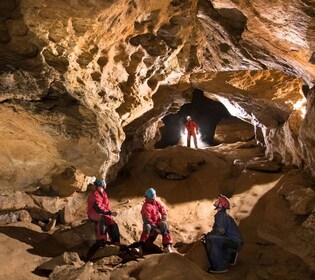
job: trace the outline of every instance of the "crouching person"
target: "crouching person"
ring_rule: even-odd
[[[236,262],[238,251],[241,249],[243,242],[240,232],[236,223],[232,217],[225,211],[230,208],[230,202],[228,198],[220,194],[214,204],[215,209],[217,212],[214,217],[215,219],[212,231],[206,234],[205,238],[208,257],[211,264],[211,266],[208,270],[208,272],[213,273],[223,273],[228,271],[228,265],[234,265]]]
[[[109,202],[108,197],[105,191],[106,187],[105,181],[103,180],[96,179],[94,183],[95,188],[89,195],[87,201],[88,203],[87,212],[89,220],[90,220],[96,224],[97,241],[89,250],[87,255],[87,259],[90,259],[97,249],[106,245],[107,244],[111,244],[120,245],[120,234],[118,226],[113,217],[117,216],[117,212],[111,211]],[[108,242],[107,235],[109,235],[109,240]]]
[[[143,221],[143,231],[140,240],[140,244],[144,244],[145,242],[149,242],[153,243],[159,234],[163,235],[162,236],[162,241],[165,254],[172,252],[171,244],[172,246],[172,240],[167,223],[167,214],[165,209],[160,202],[156,201],[156,191],[152,188],[150,188],[145,191],[145,200],[142,206],[141,213]]]

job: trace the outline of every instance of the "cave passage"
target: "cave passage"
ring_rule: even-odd
[[[203,91],[196,89],[193,93],[193,97],[191,103],[183,105],[177,113],[168,115],[163,118],[164,126],[160,129],[161,139],[155,144],[155,148],[164,148],[168,146],[178,145],[177,144],[186,146],[186,139],[184,135],[184,126],[187,116],[191,116],[192,120],[196,122],[199,127],[199,147],[206,146],[210,146],[214,145],[213,140],[214,135],[217,124],[222,118],[226,118],[231,116],[227,109],[220,103],[212,100],[204,96]],[[190,147],[194,147],[193,143]]]

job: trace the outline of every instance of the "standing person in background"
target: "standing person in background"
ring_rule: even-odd
[[[206,247],[208,256],[211,266],[208,270],[208,272],[213,273],[223,273],[228,271],[228,265],[235,265],[238,253],[242,246],[243,242],[240,232],[236,223],[232,217],[225,211],[230,209],[230,201],[226,196],[220,195],[217,199],[214,204],[215,209],[217,212],[214,217],[215,219],[212,231],[206,234],[205,239]]]
[[[198,127],[196,123],[192,120],[190,116],[187,116],[187,122],[185,124],[185,128],[187,132],[187,147],[190,147],[190,140],[192,136],[194,140],[194,143],[196,150],[198,147],[197,140],[197,136],[199,132],[198,131]]]
[[[153,243],[158,235],[158,234],[162,234],[162,241],[165,254],[166,253],[171,253],[172,251],[171,244],[172,246],[172,239],[168,228],[167,221],[167,214],[165,209],[160,202],[156,201],[156,191],[152,188],[148,188],[145,192],[145,200],[142,206],[141,213],[143,221],[143,231],[140,240],[140,244],[144,245],[144,243],[149,242]]]
[[[117,216],[117,212],[111,211],[109,202],[108,197],[105,191],[106,187],[105,181],[103,180],[96,179],[94,183],[95,189],[92,191],[90,193],[87,200],[88,204],[87,211],[88,217],[92,222],[96,223],[96,227],[97,239],[96,243],[90,248],[87,258],[89,259],[95,252],[99,248],[104,246],[109,243],[111,243],[120,246],[120,234],[118,226],[113,217]],[[109,236],[110,242],[107,241],[107,233]]]

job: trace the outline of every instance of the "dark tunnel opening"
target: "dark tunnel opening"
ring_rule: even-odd
[[[177,113],[168,115],[163,118],[164,126],[160,129],[161,139],[155,144],[155,148],[163,148],[170,146],[177,145],[181,140],[187,116],[191,116],[192,120],[196,122],[199,128],[200,140],[207,146],[211,146],[215,145],[213,140],[216,127],[219,122],[222,118],[227,118],[231,116],[227,109],[220,103],[212,100],[204,96],[203,91],[196,89],[193,93],[193,97],[191,103],[183,105]]]

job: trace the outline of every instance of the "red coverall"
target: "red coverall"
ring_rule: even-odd
[[[111,230],[107,231],[107,227],[111,227],[111,225],[117,225],[113,218],[111,216],[110,206],[109,202],[108,197],[105,191],[101,193],[96,189],[90,193],[88,197],[88,206],[87,213],[90,220],[97,223],[96,231],[98,240],[107,240],[107,232],[109,232],[110,237],[113,242],[116,242],[111,235]]]
[[[190,142],[191,136],[192,136],[194,140],[195,148],[198,148],[197,141],[196,133],[198,133],[198,128],[197,124],[193,121],[192,120],[188,120],[185,124],[185,127],[187,131],[187,147],[190,147]]]
[[[162,242],[164,246],[172,244],[172,239],[166,222],[167,214],[164,207],[159,202],[154,199],[145,199],[144,203],[142,207],[141,211],[143,222],[143,231],[141,235],[140,242],[151,241],[149,242],[154,242],[159,232],[162,234]]]

